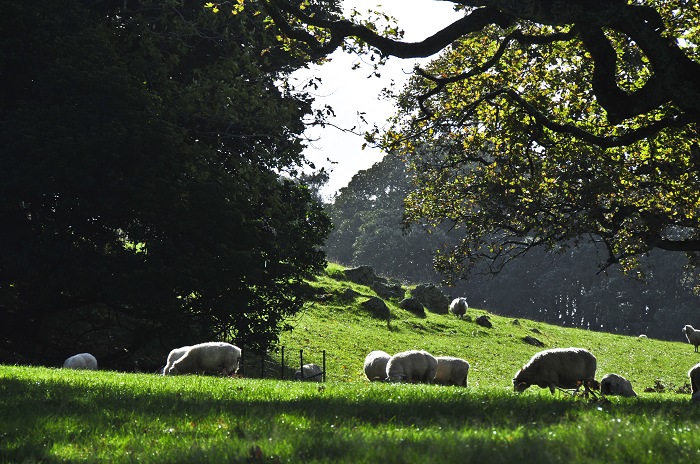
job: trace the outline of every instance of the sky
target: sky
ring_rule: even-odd
[[[406,83],[415,64],[426,60],[390,58],[380,71],[381,77],[369,77],[372,71],[371,65],[361,62],[358,57],[337,51],[331,57],[331,62],[299,72],[294,77],[301,79],[307,79],[314,75],[322,80],[322,85],[314,93],[317,108],[330,104],[336,115],[329,121],[336,126],[349,129],[355,127],[355,131],[361,133],[372,128],[374,124],[383,127],[387,118],[394,114],[394,106],[392,102],[379,99],[381,90],[393,82],[398,92]],[[319,169],[323,167],[330,171],[330,180],[321,193],[328,200],[341,188],[346,186],[358,171],[367,169],[384,156],[380,150],[367,147],[363,151],[364,138],[345,132],[330,126],[325,128],[310,128],[305,134],[310,140],[304,154]],[[363,13],[370,9],[378,9],[396,18],[399,26],[405,32],[404,41],[421,41],[460,17],[453,11],[451,2],[435,0],[387,0],[380,3],[363,0],[343,1],[346,11],[353,7]],[[365,113],[366,124],[360,120],[358,113]],[[355,62],[361,63],[359,69],[351,69]]]

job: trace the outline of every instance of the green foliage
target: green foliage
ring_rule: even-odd
[[[136,460],[150,462],[429,462],[439,457],[440,462],[598,462],[685,462],[699,458],[700,412],[689,403],[689,393],[681,388],[687,381],[686,372],[699,358],[690,345],[563,328],[522,319],[514,326],[512,319],[489,314],[495,328],[485,329],[468,320],[430,313],[423,320],[399,309],[391,302],[391,329],[363,313],[358,303],[373,293],[368,288],[337,279],[343,268],[330,264],[326,274],[311,283],[322,297],[291,322],[295,329],[282,336],[286,347],[303,347],[309,355],[322,348],[329,352],[328,381],[323,384],[262,379],[197,376],[166,377],[158,375],[95,371],[84,372],[42,367],[0,366],[0,412],[3,418],[0,460],[7,462],[132,462]],[[617,372],[631,379],[640,397],[592,400],[532,387],[521,395],[512,391],[511,376],[539,349],[524,343],[519,337],[532,334],[548,346],[584,346],[598,357],[598,379],[606,372]],[[414,347],[426,348],[437,354],[461,355],[471,362],[468,388],[431,385],[369,382],[362,377],[362,362],[369,349],[383,349],[393,352]],[[336,296],[349,287],[363,295],[342,303]],[[488,313],[469,309],[470,317]]]
[[[696,119],[682,119],[680,105],[669,103],[612,124],[604,122],[609,115],[596,88],[600,64],[590,59],[591,45],[576,27],[554,27],[518,20],[505,29],[489,25],[477,34],[462,37],[410,82],[400,100],[402,107],[384,141],[386,146],[408,157],[419,187],[407,198],[407,217],[414,221],[457,224],[465,238],[450,251],[437,257],[438,268],[457,276],[466,275],[479,260],[490,259],[498,267],[535,245],[554,249],[590,235],[608,248],[603,267],[619,261],[625,270],[637,266],[637,257],[655,248],[694,251],[698,232],[700,143]],[[651,69],[646,55],[631,38],[611,30],[605,35],[617,57],[617,86],[632,94],[659,76]],[[693,59],[700,40],[697,35],[698,10],[688,11],[677,2],[651,2],[670,26],[667,34],[683,36],[684,51]]]
[[[136,11],[123,2],[91,4],[62,0],[35,10],[7,1],[1,21],[0,62],[6,70],[0,92],[0,140],[3,146],[0,191],[0,341],[3,349],[52,363],[78,351],[92,351],[108,365],[133,362],[123,358],[214,338],[234,338],[237,343],[254,348],[274,344],[282,319],[300,310],[303,279],[326,263],[320,248],[331,224],[306,185],[282,179],[281,173],[291,177],[304,166],[302,134],[311,99],[284,86],[285,75],[304,63],[275,48],[276,39],[254,14],[212,15],[196,3],[142,2]]]

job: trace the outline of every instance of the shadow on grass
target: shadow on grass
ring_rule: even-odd
[[[368,386],[355,397],[356,388],[331,384],[307,386],[298,397],[272,396],[263,400],[246,394],[248,384],[245,379],[232,379],[231,390],[208,392],[204,382],[201,390],[181,389],[168,378],[167,389],[151,385],[137,391],[127,383],[105,382],[75,384],[58,379],[31,381],[13,378],[0,378],[0,411],[4,417],[0,430],[0,461],[11,462],[15,459],[48,462],[55,458],[49,451],[54,444],[77,441],[85,444],[106,436],[132,433],[161,435],[171,433],[183,448],[160,456],[160,461],[195,462],[216,462],[216,457],[230,459],[231,446],[245,446],[267,440],[274,433],[293,450],[293,457],[300,460],[331,459],[345,462],[362,461],[368,456],[390,462],[418,462],[431,452],[440,453],[442,462],[457,462],[467,451],[472,460],[481,456],[489,462],[504,462],[522,458],[527,462],[560,462],[582,457],[570,442],[553,448],[539,446],[543,438],[527,432],[589,421],[592,412],[609,422],[611,418],[622,417],[629,423],[653,417],[674,422],[700,424],[700,408],[689,408],[688,398],[633,399],[616,402],[590,402],[561,395],[554,398],[530,393],[519,395],[505,391],[494,395],[457,388],[450,389],[408,385]],[[231,439],[214,441],[205,451],[193,445],[204,435],[216,436],[217,430],[204,431],[196,425],[217,421],[225,425]],[[285,389],[285,382],[278,382],[278,388]],[[284,417],[292,419],[285,426]],[[338,435],[339,427],[347,432]]]

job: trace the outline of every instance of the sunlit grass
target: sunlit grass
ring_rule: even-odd
[[[389,322],[369,317],[359,305],[373,291],[326,275],[312,283],[325,296],[309,303],[305,311],[292,322],[293,330],[282,335],[289,359],[302,348],[306,361],[320,363],[322,350],[326,350],[328,382],[320,384],[264,379],[117,373],[108,371],[86,372],[38,367],[0,366],[0,462],[185,462],[189,463],[308,462],[360,463],[471,462],[505,463],[618,462],[653,463],[692,462],[700,457],[700,412],[685,389],[688,369],[700,360],[690,344],[621,336],[553,326],[526,320],[519,321],[471,308],[468,320],[428,312],[423,319],[398,308],[396,302],[388,302],[392,316]],[[631,379],[639,398],[587,399],[532,387],[520,396],[512,392],[512,375],[539,349],[522,341],[527,334],[542,341],[546,348],[576,346],[589,349],[598,359],[598,378],[611,371]],[[362,366],[365,355],[374,348],[394,352],[415,348],[426,349],[434,354],[464,357],[471,365],[467,388],[414,384],[369,383],[363,376]],[[473,322],[478,315],[489,315],[494,328],[486,329]],[[361,295],[347,302],[339,296],[349,287]],[[338,268],[331,266],[330,274],[338,274]],[[663,393],[643,391],[653,387]]]

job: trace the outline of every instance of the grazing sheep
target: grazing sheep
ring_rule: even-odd
[[[392,382],[398,382],[402,381],[413,382],[413,381],[430,383],[434,378],[437,371],[437,359],[428,352],[420,350],[411,350],[402,352],[396,354],[389,359],[386,369],[386,376]]]
[[[629,380],[617,374],[607,374],[600,380],[600,387],[602,395],[616,395],[626,397],[636,397],[637,395],[632,386]]]
[[[453,300],[450,304],[449,309],[451,313],[463,319],[468,309],[468,305],[466,299],[462,297],[458,297]]]
[[[466,360],[454,357],[436,357],[437,361],[437,370],[434,379],[434,383],[448,385],[467,386],[467,378],[470,365]]]
[[[81,353],[70,357],[65,360],[63,366],[64,368],[73,369],[98,370],[97,362],[96,358],[89,353]]]
[[[696,400],[696,394],[700,394],[700,363],[698,363],[689,370],[688,375],[691,381],[691,385],[693,400]],[[700,400],[700,398],[697,399]]]
[[[381,350],[374,350],[367,355],[364,362],[364,372],[368,380],[373,381],[382,381],[386,379],[386,367],[391,355]]]
[[[524,367],[517,372],[513,380],[514,390],[518,392],[522,392],[532,385],[536,385],[542,388],[549,388],[553,395],[557,387],[568,389],[577,389],[583,384],[587,394],[589,390],[589,382],[594,381],[597,364],[596,359],[590,352],[580,348],[570,348],[564,349],[556,348],[541,351],[535,354]]]
[[[238,368],[241,355],[241,349],[231,344],[223,342],[209,342],[182,348],[187,348],[184,354],[177,359],[168,370],[164,370],[164,374],[168,375],[172,375],[196,373],[207,371],[218,371],[222,368],[224,375],[235,373]]]
[[[687,325],[681,330],[686,336],[687,339],[690,344],[694,345],[695,349],[695,352],[698,352],[698,347],[700,344],[700,330],[695,330],[691,325]]]
[[[176,361],[185,355],[190,346],[184,346],[179,348],[173,349],[169,354],[167,358],[166,364],[161,373],[166,376],[170,369]]]
[[[313,364],[304,364],[301,369],[297,370],[294,375],[295,380],[309,381],[320,382],[322,381],[323,372],[320,366]]]

